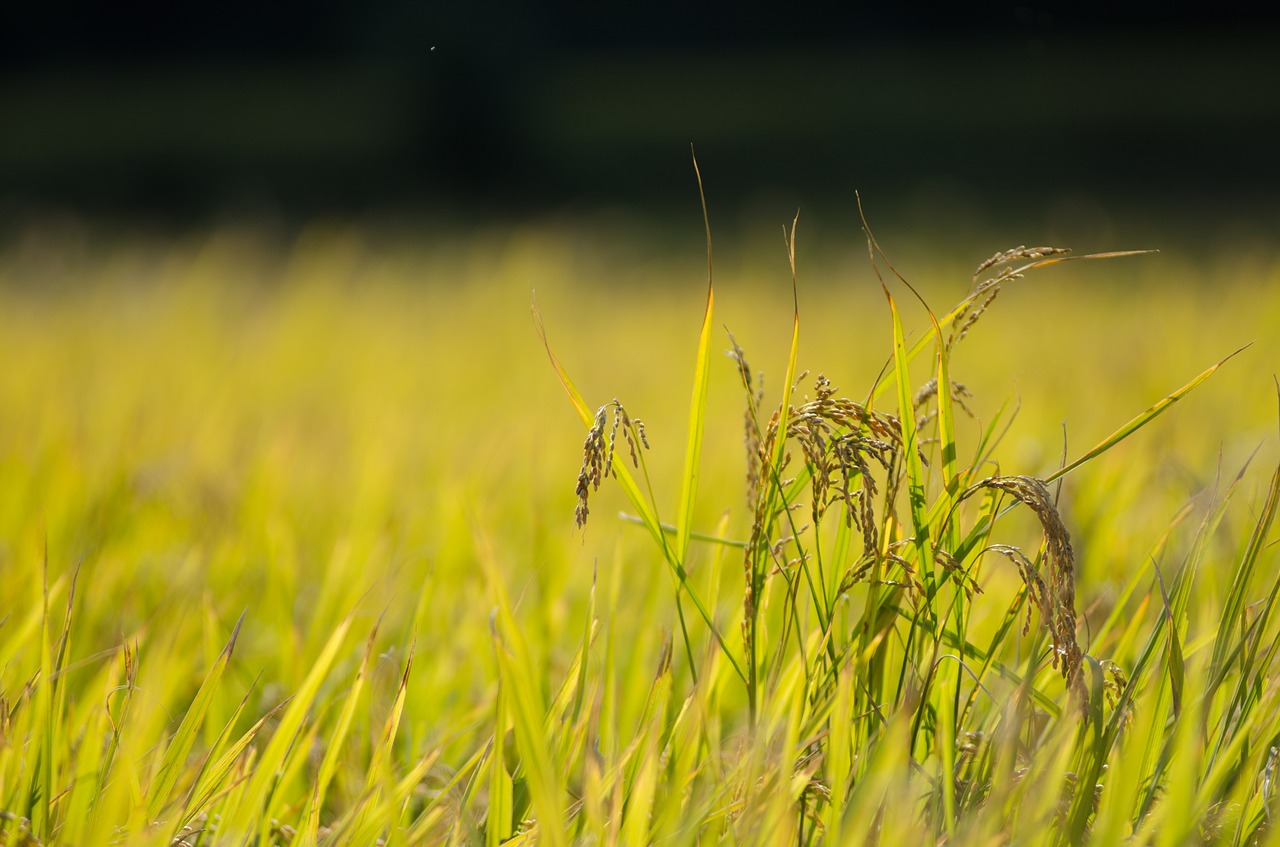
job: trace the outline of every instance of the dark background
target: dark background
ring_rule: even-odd
[[[688,150],[695,143],[709,194],[720,208],[784,219],[797,208],[850,210],[855,188],[882,218],[944,228],[1062,220],[1106,221],[1110,233],[1152,216],[1190,233],[1280,237],[1280,13],[1220,7],[1191,20],[1162,3],[954,4],[894,3],[873,11],[849,6],[574,2],[532,4],[464,2],[171,3],[26,3],[5,11],[0,30],[0,220],[64,209],[88,216],[199,223],[212,216],[270,214],[287,218],[397,210],[477,221],[625,209],[657,220],[697,203]]]

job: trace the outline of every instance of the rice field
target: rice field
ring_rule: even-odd
[[[285,236],[229,226],[173,238],[103,237],[31,230],[0,252],[0,845],[675,844],[1280,844],[1274,771],[1280,758],[1276,529],[1280,432],[1280,254],[1263,250],[1185,254],[1172,245],[1072,245],[1079,253],[1148,246],[1165,252],[1076,262],[1032,248],[1001,255],[1018,237],[923,252],[882,231],[873,257],[861,232],[808,247],[803,220],[789,250],[777,231],[716,247],[710,299],[706,257],[559,221],[397,237],[351,223],[318,222]]]

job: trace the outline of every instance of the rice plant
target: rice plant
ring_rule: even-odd
[[[680,506],[674,526],[663,524],[636,445],[645,435],[616,399],[593,414],[549,345],[550,360],[589,431],[578,489],[578,525],[586,523],[588,492],[613,475],[674,578],[675,601],[698,611],[693,626],[678,614],[691,685],[663,735],[667,745],[651,767],[668,778],[664,800],[680,807],[674,819],[630,803],[614,809],[643,841],[758,843],[1120,843],[1262,843],[1269,839],[1277,729],[1273,660],[1278,641],[1272,591],[1244,600],[1275,515],[1279,470],[1238,562],[1219,624],[1188,639],[1189,605],[1204,548],[1199,544],[1165,576],[1159,565],[1139,607],[1159,611],[1151,626],[1117,606],[1098,632],[1081,644],[1074,549],[1052,485],[1134,434],[1223,366],[1229,355],[1045,478],[1008,471],[999,458],[1003,409],[978,429],[975,443],[960,444],[955,420],[974,400],[951,376],[950,357],[1003,287],[1040,268],[1070,260],[1116,258],[1127,252],[1070,257],[1064,248],[1020,247],[998,253],[976,268],[968,296],[940,318],[923,305],[933,332],[908,345],[897,300],[882,278],[894,347],[881,377],[856,399],[840,395],[829,379],[798,371],[799,309],[779,402],[765,411],[762,383],[734,338],[727,338],[745,395],[746,511],[751,519],[743,537],[709,536],[741,562],[738,601],[730,614],[716,614],[728,574],[715,573],[706,592],[691,580],[690,501],[697,487],[715,298],[710,280],[698,349]],[[644,748],[629,748],[617,763],[604,759],[605,786],[652,801]],[[600,809],[569,831],[611,844],[610,810]],[[1029,513],[1038,531],[1028,544],[1008,525],[1017,512]],[[1198,539],[1212,534],[1230,491],[1206,514]],[[868,229],[871,261],[894,270]],[[630,463],[614,459],[619,426],[629,448]],[[671,696],[669,654],[659,675],[664,699]],[[1002,568],[1013,571],[1012,590],[988,576]],[[795,224],[786,242],[795,287]],[[919,299],[911,285],[893,270],[900,288]]]

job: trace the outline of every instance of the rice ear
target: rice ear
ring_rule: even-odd
[[[612,402],[600,407],[596,412],[593,424],[589,430],[583,445],[583,462],[577,479],[576,494],[575,521],[578,528],[585,526],[589,513],[589,495],[592,490],[598,490],[603,479],[613,473],[613,463],[617,439],[620,431],[627,447],[633,466],[639,466],[639,447],[649,448],[643,422],[629,415],[616,397]],[[609,412],[612,408],[613,412],[611,424]],[[606,426],[610,434],[605,435]]]
[[[963,500],[986,488],[1007,493],[1032,510],[1041,524],[1049,564],[1047,581],[1040,575],[1028,558],[1015,548],[1001,546],[996,549],[1014,562],[1033,602],[1039,607],[1045,625],[1054,642],[1053,666],[1060,670],[1075,695],[1083,695],[1083,684],[1079,673],[1083,660],[1083,654],[1076,639],[1075,580],[1074,553],[1069,535],[1046,484],[1038,478],[1029,476],[995,476],[981,480],[962,493],[959,499]]]

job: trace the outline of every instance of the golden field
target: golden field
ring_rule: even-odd
[[[35,231],[0,257],[0,656],[0,843],[500,843],[511,837],[548,843],[816,843],[869,826],[886,842],[1023,843],[1060,837],[1020,804],[1032,781],[994,782],[982,798],[941,789],[963,731],[996,735],[1000,706],[942,733],[940,705],[902,742],[892,715],[934,695],[902,689],[863,741],[884,754],[850,767],[847,802],[836,805],[833,752],[808,770],[796,763],[833,737],[836,707],[857,699],[856,682],[813,684],[815,641],[779,659],[758,723],[724,656],[741,652],[742,550],[694,539],[683,562],[729,645],[720,653],[686,600],[677,611],[674,573],[642,528],[615,516],[636,511],[610,479],[592,496],[590,524],[576,529],[574,484],[586,434],[541,344],[530,309],[535,294],[550,345],[592,410],[616,398],[645,423],[650,504],[660,521],[677,524],[707,270],[696,249],[650,249],[559,222],[394,238],[353,224],[318,222],[282,238],[231,227],[175,238],[83,239],[74,249]],[[1260,780],[1276,737],[1273,623],[1264,601],[1279,559],[1265,531],[1240,621],[1257,655],[1232,672],[1254,680],[1261,706],[1220,703],[1206,679],[1232,664],[1208,660],[1280,454],[1280,254],[1259,250],[1187,255],[1170,248],[1159,254],[1060,264],[1008,283],[949,361],[951,377],[973,392],[952,433],[962,464],[1002,406],[1001,438],[984,472],[1045,477],[1235,350],[1251,345],[1129,439],[1067,475],[1056,505],[1074,544],[1078,637],[1085,653],[1133,672],[1149,632],[1178,631],[1135,696],[1134,746],[1186,751],[1189,786],[1156,767],[1098,784],[1115,787],[1075,834],[1138,833],[1142,843],[1264,843],[1274,801]],[[726,328],[765,375],[766,410],[780,399],[792,335],[792,283],[784,243],[774,234],[716,247],[713,335],[692,532],[745,541],[754,520],[744,499],[743,398]],[[802,220],[797,246],[800,400],[820,373],[858,402],[895,366],[892,315],[860,233],[808,249]],[[877,232],[893,263],[941,317],[966,294],[973,266],[1017,237],[917,255]],[[987,644],[1024,586],[993,560],[972,572],[986,592],[969,599],[962,631]],[[879,261],[910,344],[932,332],[927,312]],[[1045,743],[1048,779],[1072,769],[1056,716],[1026,747]],[[1034,558],[1040,527],[1015,510],[1005,535]],[[1038,629],[1004,644],[1009,667],[1032,666]],[[1161,615],[1187,561],[1187,610],[1169,629]],[[897,796],[918,814],[856,817]],[[884,776],[894,757],[910,757],[928,777]],[[1063,705],[1068,693],[1042,661],[1044,697]],[[929,352],[906,364],[917,386],[930,378]],[[1242,776],[1214,783],[1213,767],[1229,759]],[[892,388],[872,405],[901,418]],[[1257,716],[1214,735],[1232,712]],[[910,529],[905,496],[891,525]],[[969,677],[945,682],[968,696]],[[1192,710],[1197,683],[1211,692]]]

